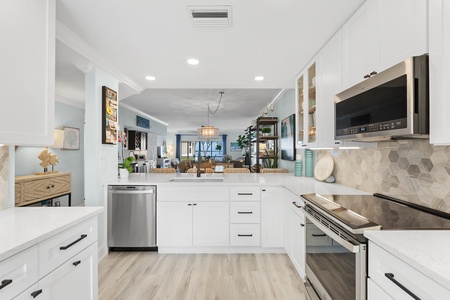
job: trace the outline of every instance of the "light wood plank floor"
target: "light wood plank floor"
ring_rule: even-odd
[[[102,259],[99,266],[99,300],[125,299],[129,300],[154,299],[171,299],[175,300],[194,299],[223,300],[282,299],[291,300],[296,299],[305,300],[303,284],[286,254],[161,254],[150,252],[111,252],[108,256]]]

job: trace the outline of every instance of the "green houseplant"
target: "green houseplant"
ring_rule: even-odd
[[[117,167],[127,169],[130,174],[132,172],[132,168],[131,163],[135,161],[135,158],[132,156],[126,158],[122,161],[124,162],[117,165],[119,166]]]
[[[266,168],[278,168],[278,152],[277,152],[271,157],[273,158],[264,158],[263,161],[263,166]],[[269,154],[267,150],[265,150],[265,155],[268,156],[269,156]]]
[[[271,128],[269,127],[266,127],[262,128],[261,132],[265,135],[268,136],[266,135],[270,135],[271,131]]]

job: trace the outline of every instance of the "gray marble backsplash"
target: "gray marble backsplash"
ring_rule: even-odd
[[[8,146],[0,146],[0,210],[7,208],[8,208],[9,175],[9,153]]]
[[[344,150],[318,150],[318,159],[325,155],[331,155],[335,163],[333,175],[338,183],[372,193],[377,192],[450,213],[450,146],[431,146],[428,140],[410,140],[406,141],[398,141],[380,142],[376,148]]]

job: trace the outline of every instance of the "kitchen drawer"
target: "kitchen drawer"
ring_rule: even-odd
[[[157,201],[178,201],[176,202],[185,201],[190,202],[199,201],[209,201],[207,202],[216,201],[229,201],[229,187],[225,186],[207,186],[200,184],[195,184],[198,186],[189,186],[181,185],[183,186],[164,185],[158,186],[157,197]]]
[[[326,235],[315,225],[311,223],[308,223],[306,227],[306,245],[311,246],[331,246],[332,244],[332,239]]]
[[[391,297],[381,288],[370,278],[368,278],[367,281],[367,285],[368,292],[367,290],[368,300],[381,300],[379,299],[388,300],[395,300]]]
[[[41,278],[87,247],[97,240],[97,218],[92,218],[81,223],[46,240],[39,244],[39,275]]]
[[[238,187],[230,187],[230,200],[233,201],[260,201],[260,187],[258,186],[240,186]]]
[[[230,202],[230,223],[260,223],[260,202]]]
[[[413,299],[409,295],[385,275],[388,274],[393,274],[393,279],[395,280],[418,297],[422,299],[433,299],[437,300],[446,299],[450,299],[450,289],[447,288],[439,284],[419,271],[370,241],[369,246],[369,277],[391,297],[398,300],[407,299]]]
[[[230,246],[261,246],[260,237],[260,224],[230,224]]]
[[[38,281],[38,246],[34,246],[0,262],[0,284],[4,286],[0,290],[0,299],[11,299],[15,297],[30,286]],[[12,280],[11,283],[7,284],[8,280]]]

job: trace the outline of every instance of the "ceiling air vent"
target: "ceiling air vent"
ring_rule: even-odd
[[[188,10],[190,15],[190,17],[194,26],[231,26],[231,6],[188,6]]]

